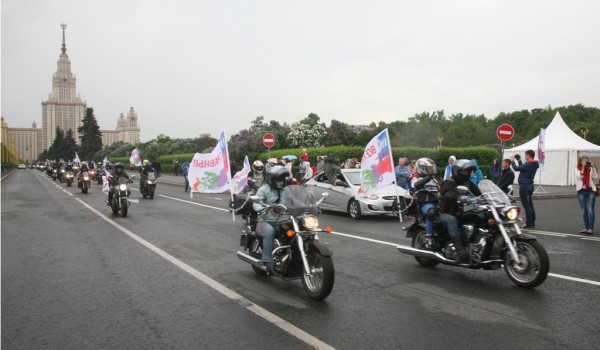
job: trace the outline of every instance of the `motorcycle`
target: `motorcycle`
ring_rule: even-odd
[[[132,175],[129,180],[123,177],[119,177],[117,181],[116,185],[111,184],[110,191],[113,191],[112,201],[110,204],[113,214],[117,214],[120,210],[122,217],[126,217],[128,212],[130,190],[128,188],[127,184],[132,182],[134,175]],[[113,176],[109,175],[109,181],[112,181]]]
[[[74,177],[74,175],[72,171],[67,171],[64,176],[66,183],[67,186],[70,187],[71,187]]]
[[[82,192],[82,193],[87,194],[89,189],[91,186],[91,179],[88,171],[84,171],[82,172],[81,172],[78,178],[78,185]]]
[[[284,280],[301,279],[305,291],[310,298],[317,300],[323,300],[331,293],[334,283],[334,267],[332,257],[332,252],[328,245],[320,241],[317,233],[322,232],[331,233],[331,227],[323,229],[318,228],[318,205],[329,195],[325,192],[322,197],[317,203],[311,194],[302,186],[292,186],[285,187],[282,191],[282,197],[287,199],[284,204],[278,204],[268,205],[260,200],[259,196],[248,196],[245,202],[238,209],[233,208],[238,214],[242,213],[245,223],[240,240],[240,244],[246,252],[238,251],[237,254],[240,259],[250,264],[257,275],[272,275]],[[280,218],[276,226],[272,257],[272,266],[268,268],[261,262],[262,250],[262,238],[256,231],[257,222],[267,213],[271,213]],[[264,206],[258,213],[252,210],[252,202],[259,203]]]
[[[54,181],[56,181],[58,176],[58,170],[55,168],[54,167],[51,171],[51,176]]]
[[[66,171],[64,166],[61,166],[59,171],[57,173],[58,178],[61,184],[62,183],[63,183],[65,179],[65,173]]]
[[[93,181],[97,181],[97,173],[96,169],[92,168],[89,171],[90,180]]]
[[[425,236],[424,218],[417,214],[413,224],[407,228],[407,237],[412,239],[412,246],[398,245],[397,249],[402,253],[414,256],[419,264],[426,267],[434,267],[440,263],[455,266],[474,269],[494,270],[503,267],[511,281],[520,287],[533,288],[543,283],[549,273],[549,258],[545,249],[534,236],[522,233],[518,224],[519,208],[512,203],[508,195],[490,180],[482,180],[478,186],[482,194],[478,197],[472,195],[465,186],[459,186],[458,190],[465,195],[459,205],[458,223],[469,257],[463,261],[456,261],[457,253],[451,238],[445,233],[441,225],[435,224],[433,239],[429,242]],[[437,196],[437,193],[420,192],[428,190],[418,190],[417,195]]]
[[[140,190],[143,196],[143,198],[148,198],[153,199],[156,187],[157,182],[156,177],[154,172],[148,172],[146,176],[142,176],[142,186]]]

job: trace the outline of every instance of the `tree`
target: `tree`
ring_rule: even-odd
[[[74,158],[75,152],[78,151],[78,146],[75,139],[73,131],[70,128],[66,133],[64,141],[64,146],[63,151],[64,149],[63,159],[65,160],[69,160],[73,158]]]
[[[64,132],[61,128],[57,127],[56,130],[56,135],[54,140],[52,144],[48,150],[48,158],[51,160],[58,160],[63,157],[63,150],[65,142],[65,136]]]
[[[102,134],[99,127],[92,108],[91,107],[86,109],[86,114],[82,121],[82,125],[78,129],[81,147],[80,148],[79,155],[82,160],[91,160],[97,152],[102,149]]]
[[[292,131],[287,135],[287,139],[290,146],[295,147],[317,147],[322,145],[325,137],[325,129],[322,125],[318,124],[312,126],[300,122],[292,124]]]
[[[349,124],[336,120],[332,120],[329,127],[326,130],[326,137],[323,142],[324,142],[324,146],[344,145],[347,146],[354,145],[356,141],[357,134],[352,128]]]

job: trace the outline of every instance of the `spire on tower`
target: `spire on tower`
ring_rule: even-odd
[[[62,49],[61,47],[62,54],[66,54],[66,50],[65,35],[65,30],[67,27],[68,26],[64,23],[61,24],[62,32]]]

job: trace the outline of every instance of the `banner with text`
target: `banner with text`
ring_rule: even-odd
[[[194,192],[207,193],[221,193],[231,189],[231,176],[227,143],[225,137],[225,131],[223,131],[220,136],[218,143],[211,153],[207,154],[196,153],[192,161],[189,165],[188,175],[188,179],[191,188],[190,193],[191,198]]]
[[[380,189],[389,185],[395,182],[395,177],[390,143],[388,129],[386,128],[372,139],[366,147],[361,162],[361,185],[358,191],[359,195],[366,196],[375,193]]]

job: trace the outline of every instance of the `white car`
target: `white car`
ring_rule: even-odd
[[[28,167],[24,164],[22,163],[18,165],[18,169],[25,169]]]
[[[400,196],[401,210],[412,204],[412,197],[410,193],[402,187],[391,184],[381,189],[375,194],[370,195],[366,197],[357,196],[360,185],[360,169],[342,169],[335,186],[331,185],[324,173],[320,173],[308,181],[304,185],[316,198],[320,198],[322,193],[329,192],[329,196],[319,205],[320,209],[342,212],[346,213],[356,220],[364,216],[398,214],[395,199]]]

